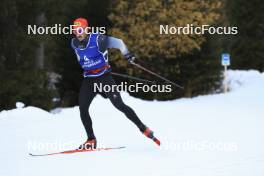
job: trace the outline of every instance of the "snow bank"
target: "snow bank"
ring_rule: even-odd
[[[231,91],[225,94],[209,95],[163,102],[155,102],[144,101],[131,97],[126,93],[122,93],[124,102],[133,108],[142,120],[146,124],[155,131],[156,136],[161,139],[162,147],[158,148],[153,142],[143,136],[132,123],[127,120],[123,114],[113,108],[110,102],[100,96],[96,97],[90,108],[90,113],[93,119],[94,130],[100,146],[126,146],[126,149],[113,151],[73,154],[74,155],[39,157],[33,158],[28,155],[28,152],[43,153],[61,150],[57,149],[50,149],[34,150],[28,146],[37,143],[43,144],[48,143],[62,144],[69,143],[73,145],[68,148],[76,147],[86,139],[85,132],[80,120],[78,107],[58,109],[50,113],[35,107],[29,107],[0,112],[0,137],[1,141],[0,160],[0,175],[10,176],[51,175],[62,175],[66,176],[79,175],[120,175],[133,176],[137,175],[168,176],[183,175],[190,176],[196,175],[241,176],[251,175],[258,176],[264,176],[264,127],[264,95],[263,91],[264,85],[264,74],[256,71],[228,71],[228,81]],[[103,103],[104,109],[99,108]]]
[[[227,76],[227,82],[231,91],[234,91],[240,89],[240,88],[245,89],[251,88],[251,89],[255,88],[254,89],[264,88],[264,73],[260,73],[259,71],[252,70],[246,71],[242,71],[236,70],[238,71],[233,70],[229,70]]]

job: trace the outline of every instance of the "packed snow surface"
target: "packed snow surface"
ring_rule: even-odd
[[[120,112],[113,107],[110,101],[99,96],[95,98],[90,108],[95,133],[98,141],[98,145],[104,147],[111,147],[126,146],[125,149],[106,151],[37,157],[29,156],[29,152],[39,154],[61,151],[62,149],[72,149],[77,147],[87,139],[80,119],[78,107],[58,109],[48,112],[36,107],[29,107],[0,111],[0,135],[1,143],[0,158],[0,176],[51,176],[96,175],[135,176],[141,175],[160,176],[232,176],[264,176],[264,73],[253,71],[228,71],[227,81],[230,91],[225,94],[217,94],[188,98],[184,98],[172,101],[158,102],[145,101],[131,97],[126,93],[122,93],[123,101],[133,108],[145,124],[151,128],[162,143],[161,148],[142,135],[134,125]]]

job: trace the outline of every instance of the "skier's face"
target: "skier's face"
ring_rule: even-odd
[[[78,31],[75,33],[76,37],[79,41],[81,41],[85,39],[87,35],[83,30],[79,30],[81,31]],[[77,28],[77,30],[78,30],[78,29]]]
[[[81,33],[83,34],[77,34],[76,37],[79,41],[81,41],[85,39],[87,35],[86,33]]]
[[[76,38],[80,41],[84,40],[87,36],[87,35],[84,28],[80,27],[79,27],[75,30],[74,34],[76,35]]]

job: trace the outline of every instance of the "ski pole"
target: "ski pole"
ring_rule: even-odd
[[[146,79],[139,78],[132,76],[124,74],[117,73],[113,72],[110,73],[113,75],[122,77],[136,80],[149,83],[154,84],[155,84],[155,81],[151,81]]]
[[[156,76],[157,77],[167,82],[172,84],[177,87],[181,89],[184,89],[184,87],[171,81],[160,75],[151,71],[140,65],[134,62],[131,62],[131,64],[149,73]]]

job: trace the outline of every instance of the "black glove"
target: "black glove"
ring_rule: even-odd
[[[129,53],[125,55],[125,57],[128,61],[128,62],[132,64],[133,62],[134,64],[135,58],[136,58],[134,54],[130,53]]]

